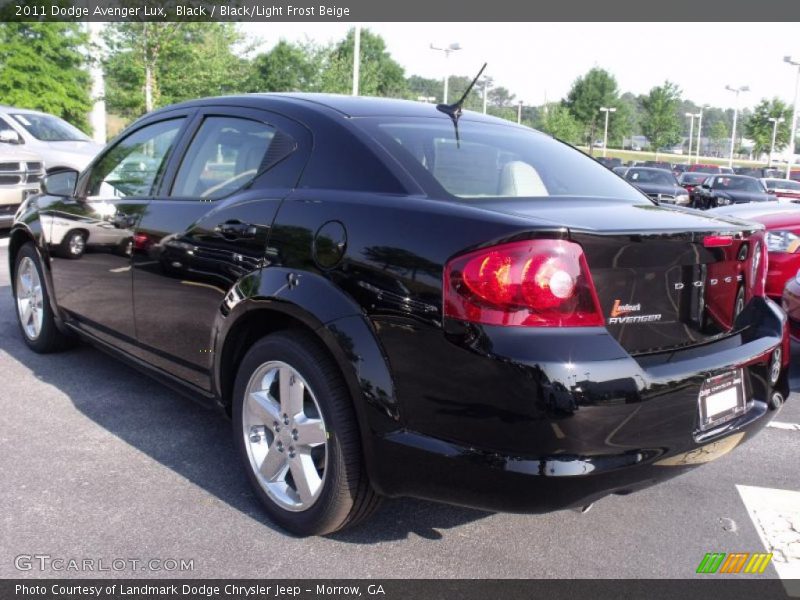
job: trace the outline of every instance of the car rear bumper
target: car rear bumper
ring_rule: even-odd
[[[741,333],[724,340],[664,355],[630,357],[603,328],[532,332],[529,328],[482,327],[477,335],[471,325],[463,335],[450,333],[447,343],[461,348],[457,363],[436,360],[438,351],[432,337],[425,347],[435,371],[423,383],[439,379],[439,389],[406,387],[400,401],[407,418],[406,428],[373,439],[377,460],[372,475],[378,490],[390,496],[406,495],[491,510],[537,513],[585,505],[607,495],[628,493],[667,479],[727,454],[762,428],[769,419],[767,403],[775,390],[787,395],[785,369],[776,385],[769,385],[768,364],[776,348],[786,346],[785,316],[773,302],[755,297],[742,314],[749,324]],[[746,383],[746,412],[716,429],[701,431],[698,404],[699,390],[706,378],[733,368],[742,368]],[[393,339],[384,331],[389,357],[395,369],[405,369]]]

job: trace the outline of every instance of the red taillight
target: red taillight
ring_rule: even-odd
[[[446,265],[444,277],[444,316],[472,322],[496,325],[545,326],[604,326],[596,293],[581,246],[565,240],[541,239],[508,243],[469,253],[453,259]]]
[[[703,243],[706,248],[720,247],[724,247],[732,245],[733,241],[733,236],[729,235],[710,235],[703,238]]]

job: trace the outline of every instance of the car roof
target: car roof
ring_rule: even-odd
[[[7,105],[0,105],[0,112],[7,113],[12,112],[22,114],[35,114],[48,115],[50,114],[45,112],[31,109],[20,108]]]
[[[666,173],[672,174],[672,170],[663,168],[648,166],[635,166],[630,168],[630,170],[635,170],[648,171]]]
[[[223,105],[243,105],[268,109],[285,109],[298,108],[328,113],[334,111],[345,117],[362,117],[385,116],[430,118],[431,117],[448,118],[446,114],[436,109],[436,105],[415,101],[398,99],[316,93],[282,93],[257,93],[203,98],[165,107],[146,116],[164,111],[182,108],[207,106],[212,104]],[[521,126],[503,119],[464,109],[462,119],[473,121],[482,121],[517,127]]]

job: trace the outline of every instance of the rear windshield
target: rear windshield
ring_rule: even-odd
[[[486,198],[521,198],[559,196],[591,196],[622,199],[641,202],[644,197],[637,190],[596,161],[571,147],[530,129],[491,123],[469,121],[465,118],[459,121],[460,142],[456,140],[454,126],[447,118],[416,118],[380,117],[355,120],[409,171],[423,187],[432,188],[463,200]]]
[[[743,176],[735,177],[718,176],[714,178],[712,186],[716,189],[723,189],[759,193],[763,193],[764,189],[759,181],[755,179]]]
[[[633,182],[640,183],[648,183],[664,185],[673,185],[676,181],[672,173],[664,170],[654,169],[643,169],[631,168],[626,174],[626,179]]]

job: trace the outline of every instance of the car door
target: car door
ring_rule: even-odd
[[[44,197],[40,206],[50,256],[55,297],[60,308],[81,328],[105,341],[117,344],[131,342],[135,337],[132,303],[130,270],[134,228],[164,174],[165,166],[187,120],[186,114],[149,122],[135,128],[107,149],[98,158],[79,178],[74,194],[68,197]]]
[[[209,389],[212,360],[212,328],[226,294],[241,278],[263,266],[271,224],[281,201],[296,184],[311,148],[309,132],[296,122],[268,112],[241,108],[217,107],[204,109],[196,116],[191,133],[159,195],[146,208],[135,235],[133,285],[134,307],[138,343],[148,355],[144,358],[161,369],[203,389]]]

